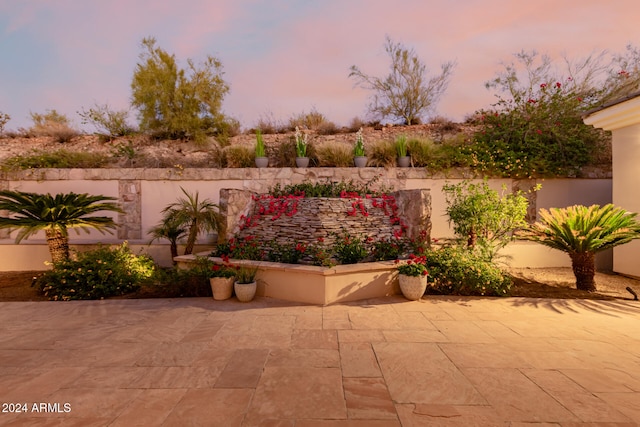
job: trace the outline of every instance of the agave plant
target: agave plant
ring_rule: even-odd
[[[90,214],[101,211],[123,212],[116,203],[110,202],[115,198],[98,195],[78,194],[74,193],[51,195],[8,190],[0,191],[0,210],[8,211],[12,216],[6,217],[0,217],[0,228],[19,229],[16,239],[16,244],[41,230],[45,231],[46,238],[53,263],[69,259],[69,247],[68,228],[75,228],[78,234],[80,229],[88,233],[90,228],[96,229],[102,233],[107,232],[111,234],[111,229],[115,229],[116,225],[111,217],[103,216],[90,216]]]
[[[520,236],[524,239],[538,242],[546,246],[568,253],[571,259],[577,289],[584,290],[592,292],[596,290],[595,277],[595,253],[623,244],[640,237],[640,224],[636,219],[636,213],[630,213],[621,208],[610,204],[604,206],[594,205],[588,207],[579,205],[563,208],[540,209],[541,220],[528,227]]]

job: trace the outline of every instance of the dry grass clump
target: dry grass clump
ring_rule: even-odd
[[[424,167],[429,166],[430,162],[433,157],[435,149],[435,144],[433,140],[426,138],[411,138],[407,140],[408,154],[410,155],[412,162],[415,167]]]
[[[397,157],[395,145],[392,141],[386,140],[379,140],[369,146],[367,150],[368,162],[368,166],[389,168],[390,167],[395,167],[397,162]]]
[[[239,145],[230,145],[222,149],[222,165],[231,168],[246,168],[255,166],[254,151],[251,147]]]
[[[318,166],[325,167],[348,167],[353,166],[353,155],[351,147],[346,144],[334,141],[329,141],[318,144],[316,151]]]

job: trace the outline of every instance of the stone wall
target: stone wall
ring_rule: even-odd
[[[381,239],[403,236],[416,239],[424,231],[423,237],[429,238],[431,229],[431,204],[430,191],[426,189],[397,191],[381,197],[363,198],[356,197],[334,198],[274,198],[243,190],[223,189],[221,193],[220,206],[225,219],[226,239],[237,234],[240,237],[254,236],[261,241],[275,241],[281,244],[293,241],[311,243],[317,242],[320,238],[330,245],[336,236],[347,232],[352,235],[369,236]]]

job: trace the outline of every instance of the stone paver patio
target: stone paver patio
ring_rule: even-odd
[[[320,307],[260,298],[245,304],[232,300],[220,302],[202,298],[184,299],[0,303],[0,400],[7,411],[10,404],[26,404],[27,413],[0,413],[0,425],[69,426],[286,426],[304,427],[449,426],[640,426],[640,303],[628,301],[599,301],[430,297],[413,303],[398,296],[360,302]]]

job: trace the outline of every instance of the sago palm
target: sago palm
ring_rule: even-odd
[[[213,230],[218,230],[221,224],[220,216],[218,212],[218,206],[208,199],[200,201],[198,192],[191,194],[181,188],[186,197],[184,198],[179,198],[177,202],[171,204],[163,210],[165,220],[173,224],[178,227],[185,227],[188,231],[187,239],[184,254],[192,254],[198,234]]]
[[[78,194],[73,193],[50,195],[8,190],[0,191],[0,211],[9,211],[9,217],[0,217],[0,228],[19,229],[15,242],[18,243],[39,231],[44,230],[53,263],[69,259],[69,246],[68,229],[73,228],[79,235],[79,229],[88,232],[92,228],[104,233],[116,228],[116,224],[111,217],[103,216],[91,216],[94,212],[103,211],[123,212],[116,203],[111,202],[114,198],[100,195]]]
[[[595,272],[595,253],[623,244],[640,237],[640,224],[636,219],[636,213],[630,213],[621,208],[610,204],[604,206],[594,205],[588,207],[579,205],[563,208],[540,209],[541,220],[528,227],[520,237],[529,240],[535,241],[552,248],[568,253],[571,259],[577,289],[589,291],[596,291],[596,285],[594,280]]]

